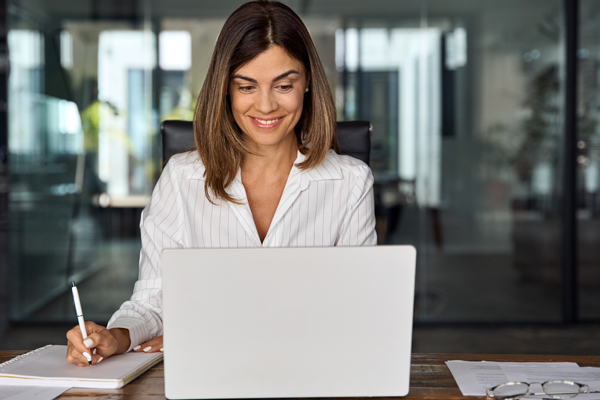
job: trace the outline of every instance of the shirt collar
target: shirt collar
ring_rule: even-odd
[[[301,170],[296,167],[296,164],[303,162],[307,157],[298,151],[298,155],[294,165],[293,170],[299,171],[299,173],[304,174],[312,181],[330,180],[334,180],[343,179],[342,171],[338,163],[334,161],[335,159],[331,157],[326,157],[323,162],[316,167],[311,169],[305,170]],[[333,152],[333,149],[328,151]]]
[[[191,166],[191,170],[188,176],[189,179],[194,179],[205,180],[205,174],[206,170],[203,164],[200,160],[199,156],[198,155],[197,157],[194,161]]]
[[[323,162],[316,167],[308,170],[301,170],[296,166],[306,159],[305,155],[298,151],[297,156],[291,171],[290,176],[299,178],[305,175],[310,181],[333,180],[341,179],[343,178],[340,166],[330,157],[325,158]],[[192,168],[188,179],[194,179],[205,180],[205,172],[206,170],[199,157],[192,163]],[[239,170],[237,175],[236,178],[239,178]]]

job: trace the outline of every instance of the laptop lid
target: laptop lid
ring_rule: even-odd
[[[170,399],[266,398],[401,396],[408,394],[409,383],[416,251],[410,246],[212,249],[184,249],[166,250],[162,253],[165,378],[165,395]]]

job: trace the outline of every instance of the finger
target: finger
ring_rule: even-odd
[[[67,360],[67,361],[72,364],[76,364],[78,366],[85,366],[81,364],[89,365],[88,359],[86,357],[83,353],[90,354],[87,352],[81,352],[74,348],[70,348],[72,349],[68,351]]]
[[[99,355],[92,355],[92,365],[94,365],[100,363],[104,358],[104,357],[98,354]]]
[[[159,337],[151,340],[141,344],[132,349],[136,352],[142,352],[149,353],[160,352],[163,347],[163,343],[162,336]]]
[[[89,366],[89,361],[95,362],[102,356],[98,355],[94,360],[95,349],[93,346],[93,341],[86,340],[82,339],[80,327],[76,326],[67,332],[68,344],[68,348],[67,361],[80,367]],[[89,324],[90,330],[98,330],[97,327],[102,328],[93,323]]]
[[[146,352],[154,352],[153,350],[158,346],[153,346],[152,343],[148,342],[144,342],[146,343],[143,343],[134,347],[133,350],[134,352],[138,352],[142,353]]]
[[[148,347],[152,347],[152,344],[149,342],[144,342],[134,347],[133,350],[135,352],[143,352],[149,350]]]
[[[142,348],[141,352],[148,353],[152,353],[161,352],[162,345],[156,345],[154,346],[147,346],[143,348]]]
[[[96,332],[91,334],[83,341],[84,345],[88,348],[101,347],[105,346],[109,344],[109,339],[104,332],[105,330],[104,331]]]
[[[105,358],[115,353],[116,347],[116,342],[114,338],[107,329],[105,329],[100,332],[91,334],[84,342],[85,345],[89,344],[93,355],[97,355],[96,354]]]
[[[83,363],[87,363],[87,361],[83,355],[75,351],[67,354],[67,362],[71,364],[75,364],[77,365]]]
[[[88,346],[89,341],[85,341],[79,326],[76,326],[67,332],[66,336],[69,341],[76,343],[80,342],[84,343],[88,348],[93,346],[91,344]],[[91,323],[90,327],[93,329],[89,329],[91,330],[86,329],[87,332],[86,339],[92,335],[96,332],[101,332],[107,328]]]
[[[86,332],[89,336],[90,333],[97,332],[100,330],[105,329],[103,326],[98,325],[95,323],[91,321],[85,321]]]
[[[91,321],[85,321],[86,338],[91,336],[96,333],[100,333],[100,334],[105,331],[107,331],[105,327],[97,324]],[[77,333],[78,333],[82,332],[81,331],[78,326]]]
[[[147,342],[146,342],[145,346],[142,346],[142,351],[147,352],[158,352],[163,346],[163,336],[159,336]]]
[[[84,362],[89,364],[88,361],[92,360],[92,351],[84,346],[82,342],[78,343],[70,342],[68,347],[69,351],[68,353],[67,360],[70,363],[75,363]]]
[[[92,351],[85,345],[82,338],[77,338],[73,341],[69,340],[69,344],[72,345],[73,349],[81,354],[86,353],[91,355]]]
[[[69,341],[77,341],[77,338],[83,340],[82,338],[81,331],[79,327],[80,326],[76,326],[70,330],[66,333],[66,336]]]
[[[84,343],[83,339],[80,333],[79,327],[75,327],[67,333],[68,344],[80,353],[89,352],[88,347]]]

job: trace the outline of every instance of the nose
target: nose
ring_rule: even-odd
[[[270,90],[258,90],[257,97],[255,103],[255,109],[264,115],[267,115],[274,111],[278,109],[278,105],[275,99],[272,95]]]

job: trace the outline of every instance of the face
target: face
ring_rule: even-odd
[[[301,63],[287,54],[284,49],[279,46],[274,45],[235,72],[229,84],[228,92],[230,97],[233,116],[244,134],[246,141],[259,147],[268,146],[275,146],[296,143],[294,128],[299,120],[302,113],[305,90],[308,86],[307,75]]]

